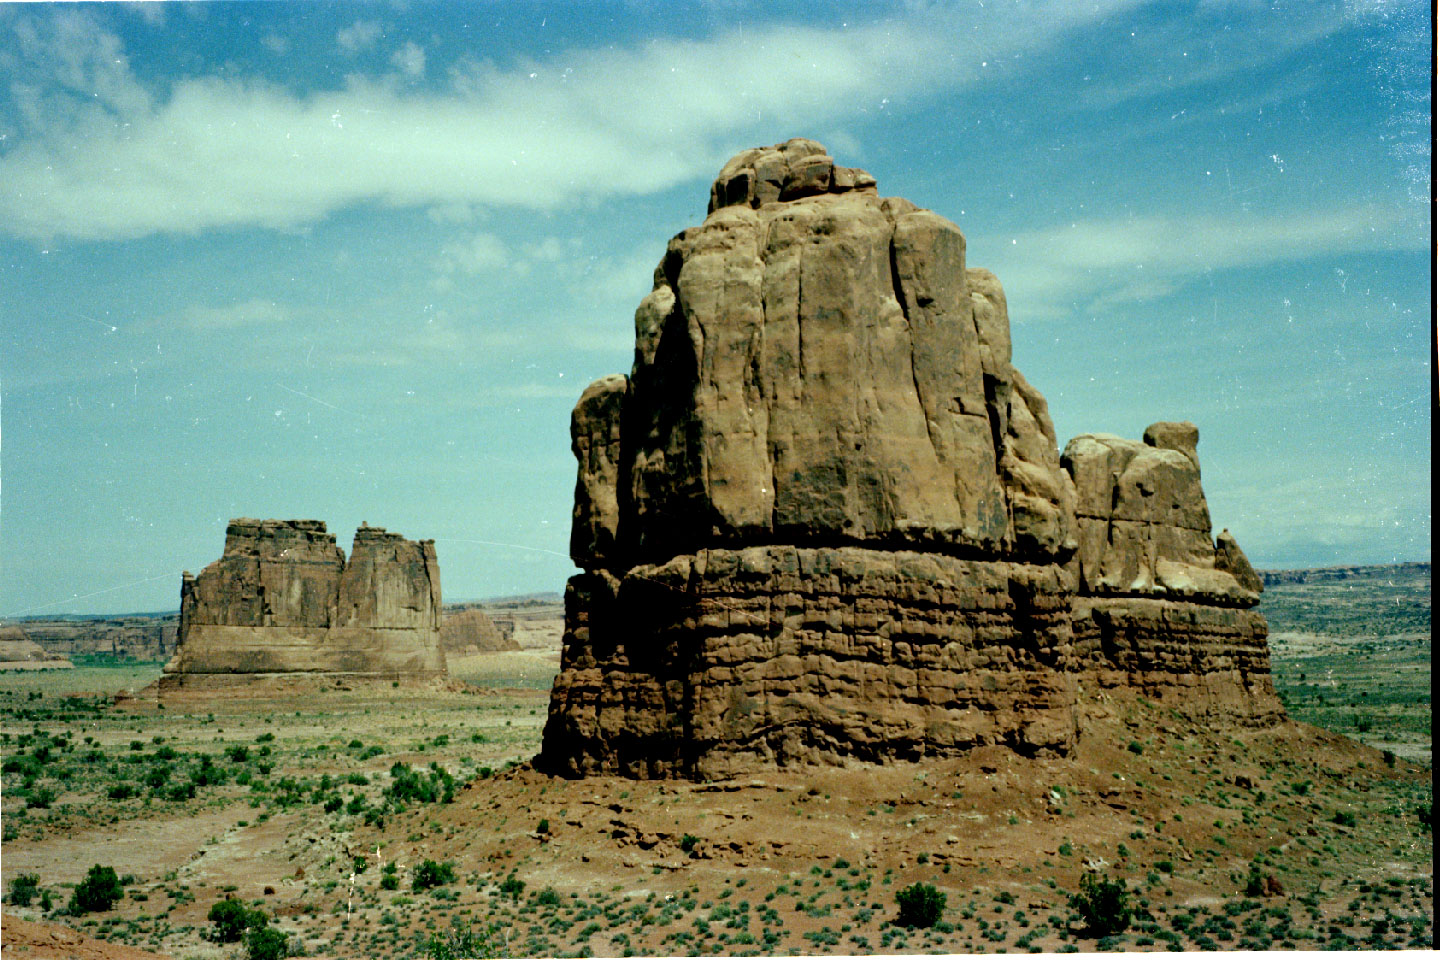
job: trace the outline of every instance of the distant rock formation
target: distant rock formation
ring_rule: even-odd
[[[466,606],[457,608],[447,607],[442,613],[440,632],[441,646],[448,656],[458,656],[483,653],[513,651],[521,649],[513,637],[513,623],[500,624],[492,620],[480,606]]]
[[[0,670],[13,669],[63,669],[70,668],[74,665],[66,658],[46,651],[29,637],[24,629],[14,624],[0,625]]]
[[[1065,755],[1076,741],[1080,698],[1097,686],[1133,688],[1181,707],[1260,724],[1282,715],[1270,683],[1264,620],[1253,612],[1259,584],[1233,539],[1212,543],[1191,423],[1155,423],[1140,443],[1102,434],[1077,437],[1061,457],[1045,400],[1012,365],[1007,300],[994,274],[966,266],[964,238],[956,225],[903,199],[879,197],[872,176],[834,163],[820,143],[799,139],[742,153],[727,163],[712,187],[707,220],[672,238],[637,313],[632,374],[606,377],[584,391],[571,418],[572,448],[579,462],[570,550],[584,571],[567,585],[563,665],[553,690],[540,764],[567,775],[720,777],[762,765],[924,757],[1000,743],[1028,755]]]
[[[138,661],[166,661],[174,654],[178,635],[178,613],[97,617],[60,617],[49,619],[26,619],[23,624],[26,634],[48,652],[64,657],[101,656]]]
[[[357,530],[349,563],[321,520],[259,520],[244,518],[230,521],[223,555],[197,576],[183,575],[178,648],[161,681],[161,693],[209,678],[211,684],[258,675],[299,673],[400,679],[440,677],[447,671],[440,639],[440,579],[433,541],[410,541],[383,528],[363,525]]]

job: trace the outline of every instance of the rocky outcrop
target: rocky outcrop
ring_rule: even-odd
[[[321,520],[258,520],[241,518],[228,524],[224,554],[197,577],[183,574],[178,648],[162,679],[161,693],[201,677],[300,673],[393,678],[437,677],[447,672],[439,635],[441,600],[439,574],[433,541],[411,541],[378,527],[363,525],[357,530],[349,563]]]
[[[521,646],[513,639],[513,623],[501,625],[492,620],[483,609],[477,606],[465,606],[457,608],[448,607],[442,612],[440,632],[441,646],[448,656],[455,656],[519,650]]]
[[[670,240],[637,316],[633,370],[591,384],[572,416],[572,447],[579,462],[570,548],[583,572],[567,588],[565,646],[540,762],[569,775],[721,776],[759,764],[922,757],[1000,743],[1026,754],[1066,754],[1077,736],[1077,704],[1086,676],[1157,695],[1208,690],[1193,702],[1251,721],[1279,715],[1268,677],[1264,621],[1250,612],[1259,586],[1233,539],[1212,543],[1192,424],[1156,423],[1139,443],[1104,434],[1077,437],[1061,457],[1045,400],[1012,365],[1007,303],[996,276],[967,265],[965,239],[954,224],[905,200],[880,197],[868,173],[838,166],[818,142],[800,139],[740,154],[725,165],[712,188],[708,217]]]
[[[69,668],[74,665],[66,658],[48,652],[28,636],[25,630],[15,624],[2,624],[0,628],[0,670],[11,669],[59,669]]]

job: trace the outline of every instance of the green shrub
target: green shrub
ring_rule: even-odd
[[[30,789],[27,795],[27,807],[35,809],[49,809],[58,794],[52,789],[38,786]]]
[[[383,890],[394,890],[398,889],[399,883],[399,878],[393,874],[387,874],[382,876],[380,885]]]
[[[918,882],[898,891],[896,895],[898,910],[897,924],[908,927],[928,928],[935,925],[940,919],[946,903],[946,895],[932,885]]]
[[[1088,870],[1080,879],[1080,890],[1069,898],[1070,907],[1077,912],[1085,923],[1088,934],[1099,937],[1113,936],[1127,929],[1130,923],[1132,909],[1128,902],[1128,893],[1123,879],[1111,880]]]
[[[10,885],[8,900],[12,905],[21,906],[29,906],[38,891],[38,875],[32,874],[20,874],[13,879]]]
[[[113,867],[97,865],[91,867],[85,879],[74,888],[68,909],[72,915],[80,915],[85,913],[109,911],[115,902],[123,898],[124,890]]]
[[[1355,813],[1348,811],[1337,811],[1332,818],[1337,825],[1354,828],[1357,824],[1357,819]]]
[[[246,960],[282,960],[289,956],[288,935],[267,925],[249,927],[245,935]]]
[[[550,825],[548,819],[543,818],[537,823],[536,832],[539,834],[548,834],[550,831]]]
[[[1131,740],[1126,748],[1132,753],[1138,755],[1143,754],[1144,747],[1138,740]]]
[[[680,844],[680,849],[687,853],[692,852],[699,841],[698,837],[687,833],[683,835]]]
[[[509,895],[513,900],[517,900],[523,891],[525,884],[514,873],[510,873],[502,882],[499,889],[502,894]]]
[[[412,889],[417,892],[442,886],[446,884],[455,882],[456,877],[453,864],[449,862],[439,863],[427,858],[413,870]]]
[[[452,930],[444,937],[433,933],[426,947],[426,956],[431,960],[456,960],[476,958],[492,958],[500,955],[494,943],[500,928],[493,924],[478,932],[467,923],[462,927],[460,919],[452,919]]]
[[[269,921],[261,911],[248,909],[242,902],[232,899],[226,899],[212,904],[206,919],[215,925],[207,938],[216,943],[232,943],[239,942],[251,927],[265,926]]]
[[[543,905],[558,905],[561,901],[560,895],[552,887],[548,887],[536,894],[536,903]]]

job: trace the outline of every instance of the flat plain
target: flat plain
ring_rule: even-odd
[[[1429,668],[1429,570],[1266,588],[1276,684],[1294,721],[1269,730],[1212,727],[1139,698],[1090,694],[1079,751],[1065,760],[1027,760],[997,748],[942,762],[779,771],[712,783],[555,779],[532,770],[558,656],[553,630],[536,620],[529,650],[457,660],[450,685],[315,691],[273,688],[247,698],[176,701],[114,700],[116,691],[144,689],[160,665],[82,665],[71,671],[0,675],[6,951],[20,957],[35,939],[9,918],[68,925],[96,940],[97,957],[137,948],[182,958],[243,957],[241,945],[211,942],[210,907],[233,897],[288,936],[291,953],[322,957],[513,955],[731,955],[1055,952],[1082,950],[1409,948],[1433,946]],[[1125,884],[1131,915],[1127,929],[1101,937],[1071,904],[1087,869]],[[109,911],[67,914],[75,890],[93,865],[113,866],[126,894]],[[946,895],[939,922],[925,929],[897,924],[897,892],[922,882]],[[35,879],[24,906],[11,896],[20,877]]]

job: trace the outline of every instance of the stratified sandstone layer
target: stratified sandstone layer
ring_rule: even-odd
[[[799,139],[742,153],[726,164],[712,188],[708,217],[671,240],[635,317],[636,349],[631,375],[605,377],[585,390],[572,416],[572,448],[579,462],[570,550],[585,571],[567,587],[565,646],[540,762],[567,775],[723,776],[760,765],[924,757],[1000,743],[1028,755],[1066,754],[1075,744],[1080,685],[1125,686],[1227,717],[1263,723],[1280,715],[1269,681],[1264,621],[1253,611],[1260,583],[1232,537],[1212,543],[1192,423],[1156,423],[1139,442],[1096,433],[1074,439],[1061,458],[1046,402],[1012,364],[1007,303],[995,275],[966,265],[965,239],[954,224],[905,200],[880,197],[868,173],[838,166],[817,142]]]
[[[411,541],[378,527],[363,525],[357,530],[349,563],[321,520],[258,520],[242,518],[228,524],[224,554],[195,578],[186,572],[182,582],[179,646],[162,679],[161,692],[209,677],[213,686],[248,676],[299,673],[400,679],[438,677],[447,672],[439,635],[441,599],[439,573],[433,541]]]

